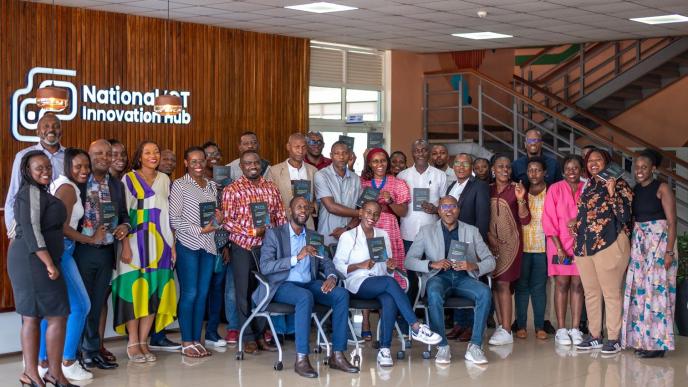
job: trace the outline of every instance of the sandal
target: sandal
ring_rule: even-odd
[[[362,331],[361,333],[361,337],[366,341],[371,341],[372,339],[372,332],[368,330],[369,331]]]
[[[129,352],[129,348],[134,347],[138,347],[140,343],[133,343],[135,344],[131,344],[127,345],[126,353],[130,361],[134,363],[144,363],[147,361],[145,355],[141,353],[133,355],[132,356]]]
[[[146,342],[137,343],[139,344],[143,350],[143,346],[145,346],[148,352],[142,351],[146,361],[149,362],[154,362],[157,360],[157,356],[150,352],[149,348],[148,350],[148,345]]]
[[[110,362],[116,362],[117,359],[116,359],[115,355],[103,347],[101,347],[100,351],[99,349],[99,354],[106,360]]]
[[[192,344],[187,346],[183,346],[181,352],[182,356],[193,358],[199,358],[204,357],[199,351],[196,345]],[[192,350],[196,353],[190,353],[186,350]]]
[[[202,344],[198,343],[194,344],[194,345],[198,350],[198,351],[202,356],[203,357],[207,357],[212,356],[212,353],[205,348]]]

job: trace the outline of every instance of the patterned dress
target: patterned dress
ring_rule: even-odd
[[[404,269],[405,254],[403,242],[400,231],[398,219],[394,213],[390,212],[382,212],[378,221],[374,226],[386,231],[390,240],[393,260],[398,268]],[[408,204],[411,200],[410,191],[406,182],[391,175],[387,175],[385,183],[380,192],[389,192],[393,200],[393,204]],[[373,186],[371,180],[361,179],[361,185],[362,189]],[[403,288],[407,285],[395,273],[395,277]],[[374,179],[375,187],[379,188],[383,181],[379,179]]]
[[[493,273],[493,278],[498,281],[513,282],[519,279],[523,248],[522,225],[530,224],[530,212],[526,218],[520,218],[518,212],[518,205],[513,184],[508,185],[500,194],[497,190],[497,186],[495,182],[490,186],[491,206],[491,213],[488,240],[498,241],[494,244],[490,244],[490,251],[496,256],[496,267]]]
[[[125,322],[156,314],[154,329],[160,331],[173,322],[176,316],[177,300],[171,252],[173,236],[170,226],[168,200],[170,189],[169,177],[163,173],[158,173],[152,186],[148,185],[142,176],[135,171],[126,174],[122,179],[125,187],[126,202],[129,213],[132,230],[125,242],[130,244],[132,252],[132,262],[128,264],[118,261],[112,288],[115,330],[120,334],[125,334]]]

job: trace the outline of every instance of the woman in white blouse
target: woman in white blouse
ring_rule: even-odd
[[[374,227],[380,216],[381,208],[375,201],[366,201],[359,211],[360,226],[344,233],[340,236],[334,260],[335,267],[346,278],[345,287],[355,297],[361,299],[377,299],[381,305],[381,332],[380,349],[377,356],[377,361],[380,366],[392,366],[393,362],[391,357],[390,348],[395,321],[399,312],[407,322],[412,329],[411,338],[433,346],[441,341],[441,337],[430,330],[428,326],[419,322],[412,308],[406,295],[392,276],[395,266],[391,253],[390,242],[388,235],[384,230]],[[380,237],[384,239],[388,259],[384,262],[375,262],[371,259],[368,246],[368,239]]]

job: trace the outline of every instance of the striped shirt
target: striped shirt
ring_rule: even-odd
[[[215,255],[217,251],[215,241],[215,232],[201,234],[200,203],[213,202],[217,207],[217,187],[216,183],[205,178],[206,184],[205,188],[200,187],[188,173],[173,182],[170,197],[170,222],[172,227],[176,232],[176,239],[184,246],[192,250],[204,250],[209,253]]]
[[[244,176],[242,176],[225,188],[223,193],[222,208],[224,215],[224,229],[230,233],[230,241],[247,250],[262,244],[262,238],[255,235],[250,207],[250,203],[266,202],[268,207],[269,221],[269,228],[281,226],[287,222],[286,215],[277,186],[272,182],[266,180],[261,176],[255,185]]]

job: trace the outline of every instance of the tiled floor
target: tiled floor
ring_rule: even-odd
[[[641,386],[645,387],[676,386],[688,386],[688,338],[680,337],[677,343],[679,349],[663,359],[638,360],[631,351],[625,351],[611,358],[603,358],[599,352],[583,353],[565,348],[556,348],[553,339],[542,341],[530,337],[526,340],[517,340],[513,345],[495,348],[486,346],[486,354],[490,363],[480,367],[467,364],[462,359],[467,344],[452,343],[453,363],[447,366],[436,366],[434,361],[421,359],[423,348],[415,342],[404,360],[398,360],[392,369],[380,369],[375,362],[376,351],[368,343],[363,351],[362,370],[360,374],[352,375],[330,370],[321,363],[324,355],[310,356],[319,369],[320,379],[311,380],[302,378],[293,373],[294,343],[287,341],[283,371],[272,370],[276,354],[247,355],[243,361],[236,361],[234,357],[236,348],[229,347],[223,352],[214,351],[213,357],[202,359],[182,358],[178,353],[160,353],[157,363],[133,364],[125,361],[125,341],[108,342],[108,347],[120,360],[120,367],[113,371],[96,370],[91,386],[151,386],[155,387],[192,386],[234,386],[257,387],[280,386],[437,386],[557,386],[614,387]],[[14,385],[21,369],[21,359],[19,355],[0,358],[0,386]],[[399,348],[396,341],[392,347],[393,353]],[[170,335],[177,340],[178,335]]]

